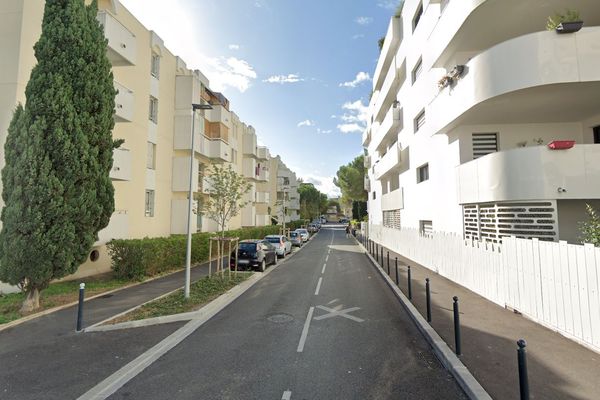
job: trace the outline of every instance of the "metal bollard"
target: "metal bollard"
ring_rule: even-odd
[[[396,285],[399,286],[399,282],[398,269],[398,259],[396,256],[395,261],[395,265],[396,277],[395,282],[396,280]]]
[[[390,275],[390,264],[389,255],[389,251],[387,251],[387,271],[389,277]]]
[[[80,283],[79,292],[79,301],[78,305],[77,324],[76,329],[79,333],[82,329],[83,321],[83,309],[84,301],[85,283]]]
[[[429,278],[426,278],[426,297],[427,317],[427,322],[431,322],[431,302],[430,289],[430,285]]]
[[[527,369],[526,350],[526,342],[523,338],[517,341],[518,349],[517,351],[518,355],[519,382],[520,388],[520,400],[529,400],[530,398],[529,394],[528,375]]]
[[[455,351],[456,355],[460,356],[462,354],[461,349],[461,334],[460,329],[459,310],[458,297],[454,295],[453,299],[454,301],[453,305],[454,319],[455,342]]]
[[[379,245],[377,244],[375,246],[376,260],[379,264]]]
[[[408,266],[408,297],[410,301],[412,298],[412,291],[411,274],[411,268],[412,267]]]
[[[380,264],[383,270],[384,258],[384,248],[382,244],[381,249],[381,262]]]

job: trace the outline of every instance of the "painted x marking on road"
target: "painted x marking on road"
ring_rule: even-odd
[[[314,318],[314,320],[321,320],[338,316],[342,317],[358,322],[364,322],[364,320],[349,314],[349,313],[360,309],[360,307],[353,307],[341,310],[337,310],[333,309],[320,305],[316,307],[324,311],[329,312],[328,313]]]

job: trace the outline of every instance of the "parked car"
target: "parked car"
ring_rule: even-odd
[[[238,270],[257,269],[263,273],[268,265],[277,263],[277,255],[276,248],[267,240],[252,239],[240,241],[237,257],[238,259]],[[235,252],[232,252],[232,259],[230,267],[235,270]]]
[[[303,242],[307,242],[308,240],[310,235],[307,229],[301,228],[297,229],[296,228],[296,233],[297,232],[301,235]]]
[[[302,237],[299,232],[293,231],[291,232],[290,233],[290,241],[293,247],[294,246],[300,247],[303,245],[303,241]]]
[[[292,244],[286,236],[282,235],[269,235],[264,238],[276,247],[277,255],[283,258],[287,254],[291,252]]]
[[[307,228],[307,230],[311,233],[317,233],[319,229],[318,228],[315,224],[309,224]]]

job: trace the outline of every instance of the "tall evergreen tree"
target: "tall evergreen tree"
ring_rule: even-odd
[[[109,175],[112,164],[112,150],[122,142],[112,140],[115,91],[110,63],[106,55],[107,44],[102,27],[96,19],[98,5],[95,0],[87,7],[82,0],[46,0],[41,37],[34,47],[37,64],[33,69],[26,90],[26,105],[17,107],[10,125],[5,146],[6,165],[2,172],[4,208],[1,215],[2,227],[0,234],[0,280],[21,285],[27,295],[22,308],[23,313],[39,307],[39,292],[46,288],[51,280],[73,273],[85,260],[97,238],[98,231],[107,226],[114,208],[114,191]]]

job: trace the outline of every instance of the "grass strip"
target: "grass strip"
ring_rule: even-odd
[[[189,300],[185,300],[183,288],[167,296],[144,305],[136,310],[107,322],[107,324],[114,324],[124,322],[170,315],[188,312],[196,310],[247,279],[253,274],[250,272],[232,272],[230,278],[228,274],[222,275],[214,275],[211,277],[205,277],[191,284],[190,289],[190,296]]]
[[[29,314],[21,314],[19,311],[25,298],[25,293],[15,293],[0,295],[0,325],[13,321],[25,316],[43,311],[58,306],[71,303],[78,300],[79,292],[79,285],[82,281],[86,284],[85,295],[88,297],[122,287],[131,283],[131,281],[115,279],[112,273],[85,278],[75,281],[70,281],[51,283],[49,287],[41,292],[40,301],[40,308]]]

